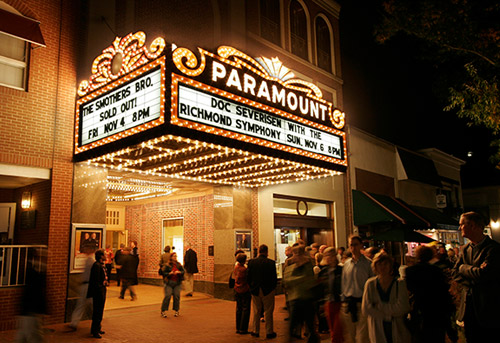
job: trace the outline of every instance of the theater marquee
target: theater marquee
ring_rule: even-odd
[[[162,127],[160,134],[169,134],[176,127],[199,131],[206,135],[234,140],[342,166],[347,166],[345,134],[342,130],[345,124],[344,114],[323,98],[321,90],[313,84],[296,78],[278,59],[252,58],[235,48],[223,46],[218,49],[216,54],[199,48],[196,54],[188,49],[175,46],[167,50],[163,38],[157,38],[151,45],[149,51],[144,45],[146,36],[141,32],[123,38],[119,38],[94,61],[92,78],[80,84],[76,111],[75,154],[102,147],[112,142],[138,134],[142,134],[155,127]]]

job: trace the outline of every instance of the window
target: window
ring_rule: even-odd
[[[26,41],[1,33],[0,34],[0,84],[23,90],[26,88],[27,69],[28,51],[28,44]]]
[[[261,36],[267,40],[277,45],[281,45],[280,24],[280,9],[279,0],[260,0],[260,28]]]
[[[308,51],[307,28],[307,19],[305,10],[301,4],[296,0],[292,0],[290,4],[290,24],[291,46],[291,52],[296,55],[306,60],[308,59]]]
[[[318,67],[331,73],[332,71],[331,44],[330,31],[328,25],[322,17],[318,17],[316,20],[316,36],[317,58],[317,63]]]

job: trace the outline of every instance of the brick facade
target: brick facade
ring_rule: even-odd
[[[48,314],[45,318],[45,324],[62,322],[64,318],[67,280],[68,276],[68,256],[70,236],[72,180],[73,175],[72,146],[76,82],[77,32],[79,25],[77,14],[77,3],[49,0],[41,2],[33,0],[19,1],[5,0],[6,3],[18,10],[21,14],[39,20],[46,47],[38,47],[30,50],[30,56],[27,91],[22,91],[0,86],[0,163],[51,169],[51,180],[41,185],[28,186],[33,193],[34,199],[33,209],[37,210],[36,228],[31,232],[21,232],[16,228],[13,241],[24,244],[48,244],[47,283]],[[2,306],[2,312],[0,316],[0,330],[11,329],[15,324],[12,316],[17,314],[21,288],[0,289],[0,302]],[[9,191],[12,201],[18,202],[23,189]]]
[[[162,242],[162,219],[184,218],[184,242],[191,242],[192,248],[197,252],[199,273],[195,275],[195,280],[209,282],[214,282],[214,256],[208,256],[208,247],[214,244],[213,194],[203,196],[138,205],[126,206],[126,227],[129,231],[129,240],[138,242],[140,262],[138,273],[139,278],[151,278],[160,280],[161,278],[158,274],[158,262],[163,249]]]

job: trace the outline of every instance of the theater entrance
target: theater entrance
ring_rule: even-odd
[[[274,195],[274,226],[275,250],[276,254],[275,258],[278,272],[278,277],[282,277],[282,267],[286,257],[285,252],[286,246],[291,246],[299,240],[303,240],[308,246],[314,243],[331,246],[334,246],[333,207],[333,202],[277,195]]]

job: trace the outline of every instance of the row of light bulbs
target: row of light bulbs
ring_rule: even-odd
[[[108,161],[114,160],[116,156],[122,156],[126,153],[133,153],[134,149],[122,150],[89,160],[88,164],[109,169],[133,172],[143,175],[150,175],[187,180],[248,187],[258,187],[278,183],[283,183],[298,180],[304,180],[341,174],[330,170],[259,154],[252,154],[246,151],[225,147],[181,137],[166,135],[143,143],[141,146],[150,147],[156,144],[170,140],[191,144],[195,147],[209,147],[220,152],[207,155],[207,158],[223,157],[229,154],[236,154],[244,157],[222,162],[215,165],[202,167],[174,173],[164,173],[170,169],[168,164],[162,168],[156,168],[149,170],[141,170],[122,165],[108,164]],[[200,176],[190,176],[190,174],[213,170],[218,168],[225,168],[229,170],[216,172]],[[256,165],[236,167],[240,164],[257,159],[267,161]],[[196,157],[182,162],[188,166],[205,159],[201,157]],[[288,170],[293,170],[293,172],[279,175],[268,175],[274,173],[279,173]],[[304,169],[309,173],[296,171]],[[164,155],[161,149],[159,155]],[[239,176],[233,174],[244,174]],[[152,156],[153,161],[156,156]]]

